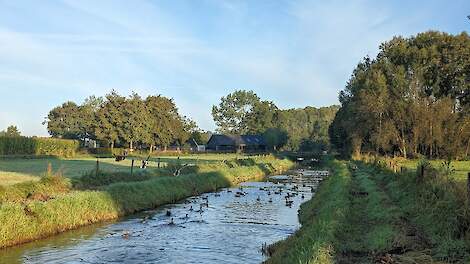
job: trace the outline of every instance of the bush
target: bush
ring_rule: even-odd
[[[41,155],[63,157],[73,157],[78,150],[79,146],[79,142],[75,140],[71,140],[51,138],[23,137],[0,137],[0,155],[4,155],[8,156],[13,155]]]
[[[79,149],[79,142],[75,140],[58,139],[52,138],[34,138],[37,145],[35,155],[48,155],[62,157],[73,157]]]
[[[20,154],[27,155],[34,155],[37,147],[37,143],[33,138],[23,137],[9,137],[4,136],[0,137],[0,155],[16,155]]]

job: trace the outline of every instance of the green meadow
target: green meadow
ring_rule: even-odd
[[[68,159],[54,158],[39,158],[35,159],[29,158],[14,158],[0,159],[0,185],[9,185],[26,181],[37,180],[44,176],[50,163],[54,171],[60,171],[63,176],[70,178],[79,177],[96,168],[96,164],[97,158],[86,156]],[[165,168],[169,164],[204,164],[211,163],[238,158],[244,158],[244,155],[230,154],[195,154],[191,155],[185,155],[179,156],[168,156],[164,155],[156,157],[151,157],[148,166],[147,171],[152,173],[158,171],[158,161],[160,158],[160,166]],[[101,170],[109,172],[130,172],[131,168],[131,160],[135,158],[135,171],[142,171],[140,167],[142,159],[148,159],[144,156],[131,157],[117,163],[114,158],[99,158],[99,165]]]

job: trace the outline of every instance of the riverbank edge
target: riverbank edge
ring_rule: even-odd
[[[347,163],[342,161],[332,160],[328,160],[325,165],[331,171],[331,176],[324,180],[320,185],[314,197],[300,206],[299,219],[302,227],[286,239],[268,246],[268,253],[272,256],[264,263],[317,263],[321,264],[330,263],[334,263],[334,248],[335,232],[344,221],[345,216],[349,206],[349,202],[348,198],[351,179],[351,175],[347,167]]]
[[[174,203],[185,198],[207,192],[215,191],[220,188],[229,187],[250,180],[260,179],[268,175],[284,172],[294,167],[294,163],[286,159],[272,159],[257,160],[254,164],[247,166],[229,166],[223,163],[202,167],[195,173],[173,177],[157,177],[148,181],[114,183],[98,191],[73,191],[67,194],[60,195],[45,202],[37,201],[32,201],[28,203],[6,203],[0,204],[0,249],[17,245],[48,237],[63,232],[91,224],[111,220],[140,211],[152,209],[165,204]]]

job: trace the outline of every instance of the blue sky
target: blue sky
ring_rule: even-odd
[[[182,113],[193,118],[204,129],[214,129],[210,111],[212,105],[218,103],[220,97],[237,89],[254,90],[261,98],[273,101],[282,108],[338,104],[337,95],[344,86],[357,62],[366,55],[375,56],[380,43],[396,35],[408,36],[425,30],[438,30],[456,33],[470,30],[470,0],[440,1],[339,1],[249,0],[245,1],[211,0],[145,1],[45,0],[0,0],[0,130],[11,124],[16,124],[25,135],[47,135],[46,128],[41,123],[50,109],[68,100],[80,103],[89,95],[104,95],[113,88],[125,96],[135,91],[143,95],[160,94],[174,98]]]

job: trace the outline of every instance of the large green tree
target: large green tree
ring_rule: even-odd
[[[217,127],[218,132],[224,133],[235,134],[243,134],[248,132],[246,124],[246,116],[251,112],[253,108],[260,100],[258,96],[252,91],[238,90],[221,98],[221,101],[218,106],[213,106],[212,111],[212,115]]]
[[[400,154],[404,157],[424,155],[432,158],[437,157],[469,156],[470,132],[468,125],[470,102],[470,37],[465,33],[454,35],[438,32],[425,32],[409,38],[396,37],[380,46],[380,52],[374,60],[367,58],[358,64],[344,90],[340,94],[341,107],[329,130],[331,141],[342,154],[358,154],[362,152],[373,152],[377,154],[388,155]]]
[[[103,141],[107,142],[112,149],[113,149],[117,140],[121,138],[126,137],[125,126],[126,121],[128,121],[123,114],[122,110],[126,102],[126,98],[120,95],[117,92],[113,91],[105,96],[105,101],[96,113],[95,120],[94,130],[96,138]]]

